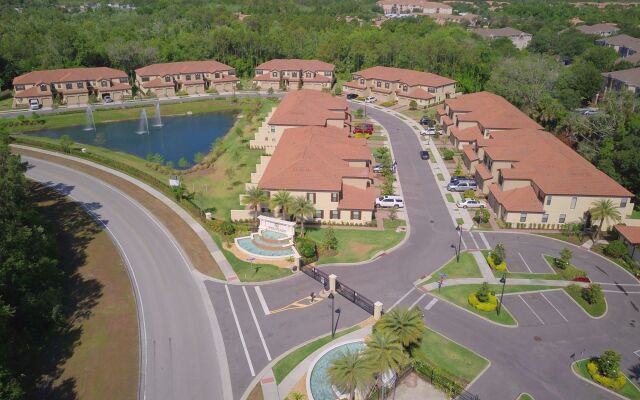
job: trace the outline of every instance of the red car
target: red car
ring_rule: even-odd
[[[354,134],[363,133],[370,135],[374,133],[374,128],[372,124],[360,124],[354,128],[353,132]]]

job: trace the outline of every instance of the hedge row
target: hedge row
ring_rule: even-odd
[[[468,303],[478,310],[488,312],[496,310],[498,303],[497,298],[494,293],[488,293],[489,300],[486,302],[482,302],[477,298],[476,293],[471,293],[468,297]]]
[[[495,264],[492,256],[488,254],[485,258],[492,269],[496,270],[501,272],[506,270],[507,266],[506,261],[503,260],[500,264]]]
[[[424,379],[430,382],[435,387],[442,391],[452,398],[459,396],[464,391],[464,387],[457,382],[451,379],[435,368],[418,360],[413,360],[413,367],[416,373]]]
[[[626,385],[626,378],[624,374],[619,370],[616,378],[610,378],[600,374],[597,363],[594,361],[589,361],[587,365],[587,369],[592,379],[603,386],[604,386],[615,391],[619,390]]]

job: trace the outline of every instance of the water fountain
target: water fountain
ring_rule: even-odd
[[[138,130],[135,132],[138,134],[149,134],[149,128],[147,114],[145,109],[144,108],[141,110]]]
[[[153,119],[153,123],[152,126],[155,127],[162,127],[163,125],[161,117],[160,105],[159,102],[157,102],[155,107],[155,111]]]
[[[94,131],[96,130],[95,125],[95,123],[93,115],[91,105],[86,108],[85,120],[85,124],[84,131]]]

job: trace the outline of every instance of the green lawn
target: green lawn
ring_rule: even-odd
[[[508,304],[502,308],[500,315],[498,317],[497,312],[486,312],[480,311],[469,304],[468,299],[469,294],[476,291],[480,285],[475,284],[471,285],[459,285],[446,287],[446,279],[444,285],[441,289],[432,291],[430,293],[453,303],[480,316],[497,323],[509,326],[516,326],[516,321],[507,310]],[[538,291],[550,288],[546,286],[528,285],[507,285],[505,288],[505,293],[514,293]],[[489,285],[490,289],[499,294],[501,290],[501,285]]]
[[[0,111],[3,111],[10,110],[12,107],[13,98],[11,97],[8,98],[3,100],[0,100]]]
[[[536,234],[560,240],[577,245],[579,246],[583,244],[587,237],[584,237],[582,241],[578,236],[568,236],[564,234],[560,233],[536,233]]]
[[[446,264],[438,270],[433,273],[431,278],[418,286],[434,282],[439,281],[439,273],[444,273],[448,275],[445,279],[480,277],[482,276],[478,265],[472,253],[465,251],[460,254],[460,262],[458,263],[455,256]]]
[[[272,369],[277,383],[279,384],[297,365],[314,352],[332,341],[338,338],[356,330],[359,329],[359,326],[355,326],[336,333],[335,338],[332,338],[330,334],[307,344],[295,350],[284,357],[275,364]]]
[[[457,225],[463,225],[464,223],[464,219],[462,218],[456,218],[456,221]]]
[[[266,281],[285,277],[290,275],[293,273],[287,268],[280,268],[274,265],[268,264],[257,264],[238,259],[234,254],[224,248],[219,237],[215,232],[210,234],[230,264],[240,280],[244,282],[255,282]]]
[[[581,287],[576,285],[572,285],[563,289],[591,316],[596,317],[602,316],[606,312],[607,306],[606,300],[603,296],[603,300],[595,304],[591,304],[586,301],[581,295],[582,291]]]
[[[632,219],[640,219],[640,210],[636,210],[634,209],[630,217]]]
[[[637,277],[640,275],[640,269],[634,266],[627,263],[624,259],[612,257],[604,253],[605,245],[601,244],[597,244],[591,248],[592,251],[597,253],[601,255],[625,269],[633,275]]]
[[[560,280],[563,278],[556,274],[535,273],[515,272],[506,272],[506,279],[533,279],[556,280]],[[505,273],[499,271],[493,270],[494,276],[498,278],[502,278]]]
[[[455,202],[453,195],[450,193],[446,193],[445,196],[448,202],[453,203]]]
[[[400,220],[392,221],[384,219],[385,230],[348,229],[334,228],[335,235],[338,240],[338,248],[336,254],[324,256],[322,254],[316,264],[345,263],[350,263],[364,261],[368,260],[379,251],[386,250],[398,244],[405,236],[406,232],[395,232],[397,226],[405,225],[405,221]],[[306,236],[320,243],[324,240],[324,228],[311,227],[306,230]]]
[[[640,389],[631,382],[627,376],[627,381],[626,385],[616,392],[621,395],[628,399],[636,400],[640,400]],[[586,366],[589,360],[585,359],[572,364],[573,370],[577,372],[579,375],[588,380],[594,382],[594,384],[600,386],[597,382],[593,381],[588,371]]]
[[[383,141],[387,140],[387,138],[386,136],[376,135],[372,135],[366,140],[373,141]]]
[[[547,263],[556,273],[561,279],[566,280],[571,280],[578,276],[587,276],[586,272],[576,267],[575,265],[571,264],[564,269],[557,268],[554,261],[554,257],[549,255],[544,254],[543,257]]]
[[[444,175],[441,173],[437,173],[437,177],[439,181],[445,181]]]
[[[519,400],[535,400],[533,396],[532,396],[527,393],[523,393],[516,399]]]
[[[436,368],[446,371],[447,375],[451,375],[464,383],[465,385],[472,381],[487,367],[488,361],[470,350],[430,329],[427,328],[420,347],[414,350],[412,356],[417,359]]]

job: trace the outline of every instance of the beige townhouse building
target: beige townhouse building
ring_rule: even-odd
[[[526,123],[524,114],[513,113],[513,109],[504,105],[505,100],[486,91],[462,96],[445,102],[444,109],[439,110],[439,119],[444,126],[445,119],[457,121],[447,127],[452,136],[454,131],[465,139],[452,139],[463,151],[464,164],[474,176],[480,191],[487,196],[489,205],[500,219],[514,227],[543,227],[558,230],[563,224],[582,221],[593,223],[589,212],[594,201],[610,198],[619,208],[624,219],[633,212],[632,194],[550,133],[543,131],[539,125],[533,121]],[[492,109],[496,109],[496,117],[490,117]],[[500,126],[492,129],[486,126]],[[510,117],[515,119],[508,123]]]
[[[233,92],[240,80],[235,76],[235,71],[232,67],[214,60],[204,61],[187,61],[167,63],[158,63],[136,69],[136,84],[145,94],[160,98],[173,97],[181,92],[190,95],[202,94],[210,92]]]
[[[380,191],[373,187],[372,156],[365,139],[350,138],[344,134],[344,129],[336,127],[307,126],[285,130],[272,156],[263,156],[247,187],[256,186],[264,190],[271,196],[280,190],[288,191],[294,196],[304,196],[315,206],[316,215],[310,219],[316,222],[333,223],[367,224],[374,219],[375,200]],[[234,210],[231,217],[237,219],[248,215],[246,210]],[[269,205],[264,203],[263,210],[268,211]],[[269,210],[278,216],[279,210]]]
[[[453,12],[453,8],[449,5],[444,3],[419,0],[379,0],[376,4],[383,9],[384,14],[442,14],[451,15]]]
[[[620,29],[616,24],[610,23],[599,23],[601,24],[587,25],[581,25],[576,27],[577,30],[585,34],[596,35],[602,37],[608,37],[614,35],[618,33]]]
[[[274,59],[258,65],[255,69],[255,75],[252,82],[261,90],[298,90],[302,89],[323,90],[331,90],[335,82],[335,65],[317,60],[287,59]]]
[[[95,95],[98,102],[108,98],[114,101],[120,101],[131,96],[131,88],[127,74],[122,71],[105,67],[96,67],[92,68],[75,68],[33,71],[14,78],[13,83],[14,93],[13,108],[28,108],[32,103],[44,107],[52,107],[56,97],[61,105],[74,106],[89,104],[90,96]]]
[[[272,110],[256,133],[255,138],[248,143],[252,149],[263,149],[266,154],[272,154],[280,140],[284,131],[290,128],[307,126],[336,127],[341,129],[345,137],[349,136],[351,129],[351,115],[344,97],[335,97],[328,93],[304,89],[287,93],[279,104]]]
[[[619,91],[629,91],[636,94],[640,94],[640,67],[636,68],[602,73],[604,80],[604,91],[605,93],[610,90]]]
[[[495,29],[485,28],[476,28],[471,30],[472,32],[477,34],[484,38],[489,40],[504,37],[509,39],[513,43],[515,47],[521,50],[527,47],[532,38],[532,34],[521,31],[510,27],[500,28]]]
[[[343,84],[344,92],[353,93],[361,97],[374,96],[382,102],[396,101],[400,104],[407,105],[413,100],[417,103],[418,107],[423,108],[442,102],[446,99],[456,95],[456,81],[448,78],[431,73],[391,67],[375,66],[352,74],[352,81]]]
[[[624,34],[606,37],[596,40],[596,44],[601,46],[613,48],[620,56],[619,61],[624,60],[634,64],[640,63],[640,39]]]

